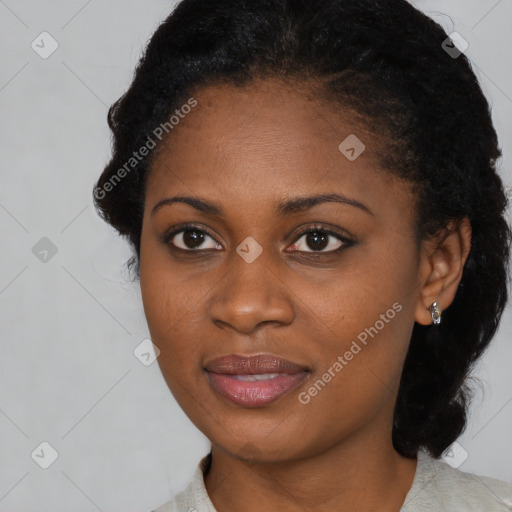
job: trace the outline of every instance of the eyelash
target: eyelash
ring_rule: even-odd
[[[305,235],[313,233],[320,232],[326,235],[332,236],[342,243],[340,247],[336,249],[328,251],[292,251],[307,255],[316,255],[325,254],[330,255],[339,253],[355,244],[355,240],[350,238],[330,229],[318,224],[314,224],[298,233],[292,244],[293,245]],[[216,249],[184,249],[177,247],[171,243],[172,239],[177,235],[186,231],[193,231],[208,235],[215,243],[219,244],[215,237],[206,230],[194,224],[186,224],[177,227],[164,235],[161,241],[170,247],[174,251],[178,251],[182,253],[200,253]]]

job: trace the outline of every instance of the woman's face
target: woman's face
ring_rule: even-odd
[[[226,86],[204,88],[193,96],[199,104],[175,126],[153,165],[147,185],[141,245],[140,280],[144,307],[152,339],[161,352],[158,362],[174,396],[189,418],[213,443],[232,455],[267,460],[289,460],[319,453],[361,432],[390,437],[395,398],[419,300],[419,253],[413,229],[414,198],[407,185],[392,178],[379,167],[380,144],[345,115],[310,98],[307,91],[271,80],[254,82],[242,89]],[[196,206],[184,201],[169,201],[174,197],[194,198]],[[330,196],[330,200],[302,200],[319,196]]]

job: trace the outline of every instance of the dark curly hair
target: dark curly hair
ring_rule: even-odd
[[[404,366],[395,410],[392,439],[396,451],[407,457],[415,457],[420,447],[436,458],[464,431],[472,390],[467,381],[474,366],[496,332],[508,296],[511,231],[504,217],[508,201],[495,165],[501,154],[489,107],[466,56],[446,52],[447,34],[442,27],[404,0],[183,0],[154,33],[135,71],[130,89],[109,109],[108,122],[113,135],[113,155],[94,188],[93,196],[98,213],[132,244],[135,253],[128,265],[139,275],[140,244],[146,179],[155,153],[163,145],[154,141],[155,128],[162,125],[199,88],[222,83],[240,87],[256,78],[276,78],[297,83],[316,81],[319,85],[315,92],[335,108],[355,111],[370,132],[387,143],[381,162],[383,169],[413,184],[417,198],[415,231],[418,241],[441,232],[450,222],[468,218],[472,228],[472,245],[455,299],[443,315],[441,325],[415,325]],[[133,154],[151,140],[156,148],[145,158],[133,159]]]

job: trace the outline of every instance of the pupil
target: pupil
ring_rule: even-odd
[[[327,246],[328,244],[328,236],[325,234],[318,234],[323,232],[314,231],[316,232],[309,233],[307,236],[307,240],[306,238],[309,248],[315,250],[321,250]],[[313,246],[308,242],[313,239]],[[314,244],[318,244],[319,240],[320,242],[320,246]]]
[[[183,235],[184,243],[190,248],[198,247],[199,246],[203,243],[204,239],[204,234],[197,231],[191,230],[186,230]]]

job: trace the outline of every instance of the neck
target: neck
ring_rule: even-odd
[[[329,512],[360,510],[371,512],[398,512],[401,507],[412,484],[416,469],[416,460],[403,457],[394,450],[390,437],[378,436],[373,432],[366,435],[357,435],[315,455],[278,462],[253,462],[239,459],[216,446],[212,446],[212,463],[205,477],[205,485],[212,502],[219,512],[242,510],[249,512],[278,509],[282,512],[301,510]]]

